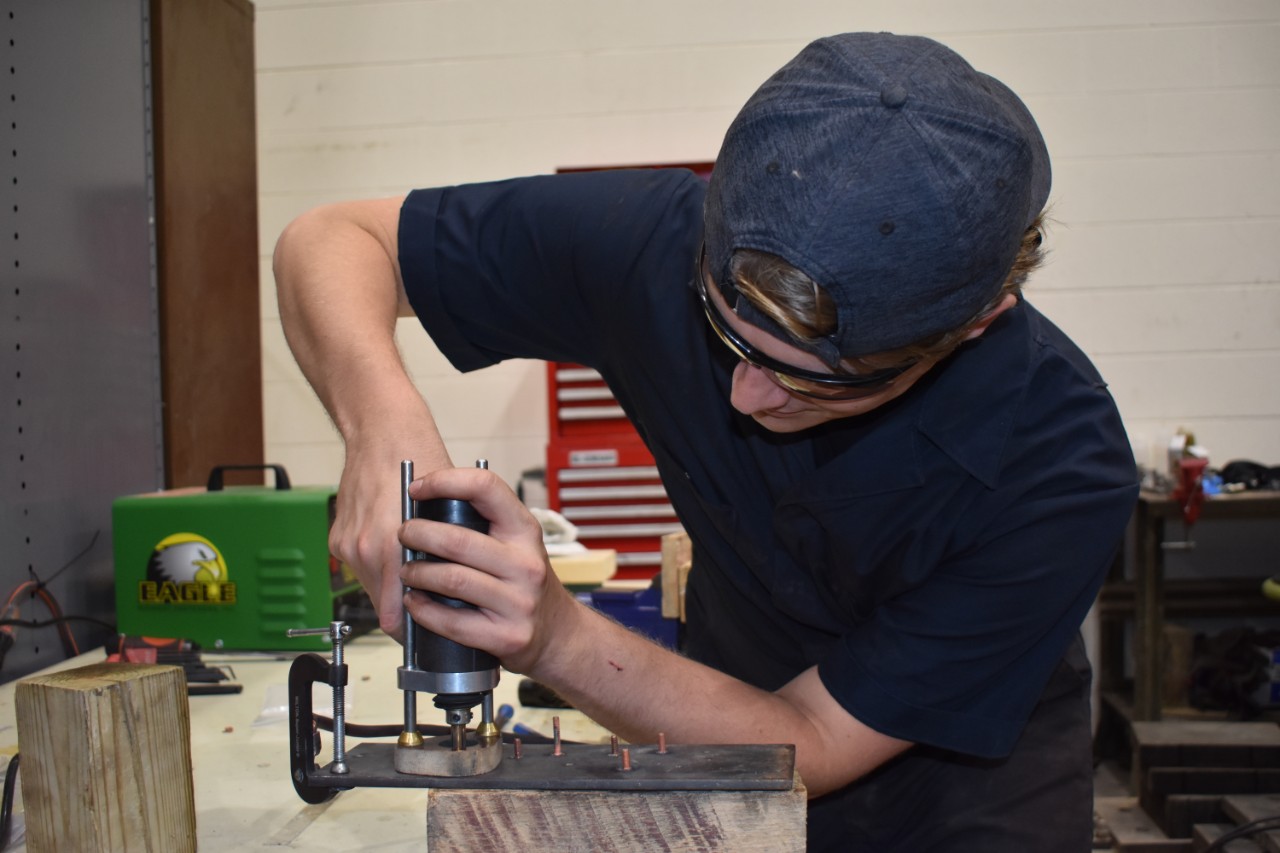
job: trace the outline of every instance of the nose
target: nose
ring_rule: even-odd
[[[738,363],[733,372],[730,402],[737,411],[748,416],[758,412],[770,410],[783,406],[791,396],[768,375],[767,371],[743,361]]]

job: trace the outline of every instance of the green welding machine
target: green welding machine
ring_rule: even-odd
[[[206,488],[181,489],[117,498],[112,507],[117,625],[120,634],[187,639],[206,649],[306,651],[328,648],[326,636],[286,638],[286,629],[325,627],[339,617],[358,631],[376,625],[373,608],[350,568],[329,555],[328,534],[335,515],[336,491],[333,487],[292,487],[281,465],[214,467]],[[275,476],[274,486],[224,486],[224,470],[271,469]]]

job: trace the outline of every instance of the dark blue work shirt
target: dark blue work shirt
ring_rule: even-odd
[[[645,170],[562,175],[414,192],[403,206],[399,235],[401,268],[408,297],[429,334],[457,368],[470,371],[512,356],[579,362],[599,369],[653,453],[669,495],[696,548],[689,586],[691,655],[750,683],[773,690],[815,663],[830,694],[858,720],[893,737],[980,757],[1006,756],[1080,625],[1116,550],[1138,491],[1131,450],[1114,403],[1092,365],[1067,337],[1024,300],[923,378],[909,392],[875,411],[788,436],[767,432],[728,403],[734,356],[713,337],[690,283],[701,238],[703,183],[683,170]]]

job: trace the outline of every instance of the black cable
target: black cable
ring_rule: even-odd
[[[7,626],[12,626],[30,628],[42,628],[60,624],[66,622],[79,621],[92,623],[116,632],[116,625],[92,617],[75,615],[64,615],[52,619],[41,621],[14,619],[6,619],[0,620],[0,627]]]
[[[38,594],[55,621],[47,624],[59,625],[59,636],[63,646],[64,657],[71,658],[79,653],[78,643],[63,617],[61,606],[49,588],[49,584],[93,549],[102,530],[96,529],[87,545],[69,559],[46,580],[42,580],[31,565],[28,569],[31,580],[19,586],[19,590],[28,585],[34,585],[30,597],[34,600]],[[5,613],[17,605],[15,600],[17,591],[10,598],[9,605],[5,609]]]
[[[0,849],[7,847],[9,842],[14,797],[19,766],[19,754],[15,753],[7,766],[3,789],[2,802],[0,802]]]
[[[99,537],[101,530],[99,529],[94,531],[93,535],[88,545],[70,559],[51,576],[47,580],[42,581],[32,572],[33,577],[39,586],[45,587],[76,562],[88,553],[92,549]]]
[[[360,724],[347,722],[344,726],[346,735],[358,738],[382,738],[397,737],[404,729],[403,723],[387,724]],[[422,736],[431,737],[443,736],[451,734],[450,726],[418,723],[417,729]],[[553,738],[538,734],[518,735],[523,744],[550,744],[554,742]],[[316,727],[321,731],[333,732],[333,718],[319,714],[313,714]],[[561,743],[576,743],[562,739]]]
[[[1280,829],[1280,814],[1256,819],[1233,829],[1218,838],[1205,849],[1204,853],[1216,853],[1225,849],[1225,845],[1232,841],[1261,833]]]

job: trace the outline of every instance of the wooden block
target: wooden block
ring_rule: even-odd
[[[1120,853],[1191,853],[1191,839],[1170,839],[1140,807],[1135,797],[1118,798],[1099,798],[1095,800],[1095,809],[1116,840],[1114,849]]]
[[[1267,790],[1259,785],[1275,784],[1275,780],[1269,772],[1251,768],[1180,768],[1156,767],[1148,770],[1144,787],[1138,792],[1142,808],[1155,817],[1166,813],[1165,800],[1174,795],[1215,795],[1219,798],[1226,794],[1252,794]],[[1170,836],[1187,834],[1172,831],[1167,820],[1163,825]],[[1191,823],[1204,822],[1201,817]]]
[[[27,679],[17,684],[15,697],[28,851],[195,851],[197,842],[191,762],[189,708],[183,671],[177,667],[146,664],[108,664],[104,663]]]
[[[662,536],[661,542],[661,563],[662,617],[674,619],[678,618],[681,622],[685,622],[685,587],[688,573],[691,569],[692,554],[690,538],[686,532],[680,531]]]
[[[1188,721],[1166,720],[1155,722],[1134,721],[1131,725],[1132,759],[1132,786],[1135,791],[1141,791],[1146,783],[1148,770],[1156,767],[1277,768],[1280,764],[1280,728],[1273,723],[1254,723],[1219,721]]]
[[[1229,796],[1223,799],[1223,811],[1238,824],[1243,824],[1280,814],[1280,795],[1243,795],[1241,796]],[[1280,831],[1272,831],[1251,836],[1254,841],[1268,853],[1280,853]]]
[[[802,853],[806,845],[806,793],[798,777],[791,791],[674,791],[640,792],[431,789],[428,794],[427,847],[432,853],[469,853],[480,850],[497,853],[554,850],[563,853],[647,853],[677,850],[688,853]]]
[[[567,586],[580,586],[593,587],[598,586],[613,577],[617,569],[617,551],[612,549],[592,549],[582,552],[551,555],[549,559],[552,568],[558,579]]]
[[[1192,853],[1203,853],[1217,840],[1228,833],[1238,828],[1235,824],[1198,824],[1193,827],[1192,842]],[[1239,838],[1229,842],[1225,846],[1218,848],[1222,853],[1263,853],[1263,848],[1248,838]]]
[[[1222,808],[1223,796],[1210,794],[1178,794],[1167,797],[1159,822],[1165,833],[1171,838],[1191,839],[1193,825],[1199,823],[1213,823],[1225,820],[1226,816]]]
[[[1152,722],[1135,721],[1132,725],[1133,737],[1139,746],[1168,746],[1183,748],[1190,746],[1246,748],[1280,750],[1280,728],[1275,723],[1261,722],[1207,721],[1182,721],[1173,720]]]

